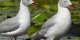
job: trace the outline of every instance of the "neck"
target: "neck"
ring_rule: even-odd
[[[70,19],[71,16],[69,11],[68,8],[63,7],[62,8],[58,2],[58,11],[56,15],[60,17],[60,16],[67,17],[67,15]]]
[[[18,14],[15,16],[29,16],[30,14],[29,9],[28,11],[28,6],[23,5],[22,0],[21,0],[20,4],[20,8]]]
[[[58,12],[69,12],[68,8],[63,7],[62,8],[58,2]]]

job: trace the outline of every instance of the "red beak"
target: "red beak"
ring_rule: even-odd
[[[36,2],[32,3],[32,4],[36,5],[40,5]]]
[[[71,7],[75,8],[77,7],[73,4],[69,6],[71,6]]]

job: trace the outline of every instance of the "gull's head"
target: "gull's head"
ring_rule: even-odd
[[[70,0],[59,0],[59,4],[61,7],[65,7],[66,8],[70,6],[74,8],[76,8],[76,6],[72,4]]]
[[[22,0],[22,3],[26,6],[30,5],[31,4],[38,5],[38,3],[37,3],[32,0]]]

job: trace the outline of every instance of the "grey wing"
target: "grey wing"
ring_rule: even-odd
[[[43,38],[45,33],[47,32],[50,27],[54,25],[54,22],[51,21],[54,19],[50,19],[44,23],[39,31],[38,31],[31,36],[32,39],[36,39]]]
[[[49,28],[50,27],[54,25],[55,23],[52,18],[48,20],[42,25],[41,29]]]
[[[19,28],[20,23],[19,25],[18,20],[15,16],[14,18],[11,18],[4,21],[0,24],[0,33],[9,32],[16,30],[18,28]]]
[[[33,40],[38,39],[38,40],[42,38],[44,39],[45,37],[44,36],[48,30],[48,28],[49,30],[51,26],[52,27],[56,22],[53,20],[57,17],[55,16],[53,16],[53,17],[46,21],[42,26],[40,30],[35,33],[31,36],[32,39],[30,40]]]
[[[54,22],[54,18],[51,18],[45,22],[42,26],[40,31],[38,32],[41,33],[43,36],[50,28],[50,27],[54,26],[56,22]]]

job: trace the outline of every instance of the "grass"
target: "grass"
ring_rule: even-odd
[[[53,16],[52,15],[54,15],[57,12],[58,8],[57,8],[57,2],[58,2],[58,0],[48,0],[47,2],[46,0],[34,0],[40,4],[40,7],[37,7],[32,5],[32,6],[29,6],[29,8],[31,13],[31,20],[32,22],[36,23],[35,25],[31,26],[31,28],[29,29],[28,33],[31,36],[33,33],[36,32],[37,30],[39,30],[43,22]],[[2,2],[0,1],[0,13],[1,15],[4,15],[4,14],[11,17],[14,17],[17,13],[19,9],[19,2],[20,0],[19,1],[18,0],[15,0],[14,4],[13,2],[10,2],[10,1],[4,1],[4,2]],[[72,3],[74,3],[77,6],[77,9],[69,8],[72,15],[72,21],[76,24],[76,23],[80,23],[80,9],[79,9],[80,8],[80,4],[78,3],[78,1],[72,1]],[[39,15],[40,14],[41,16],[36,17],[35,19],[34,17],[37,15]],[[3,20],[0,20],[0,22],[3,21],[4,19]],[[7,17],[5,19],[7,19]],[[80,40],[80,37],[79,40]],[[44,19],[42,20],[42,19]],[[42,15],[41,14],[42,14]]]

